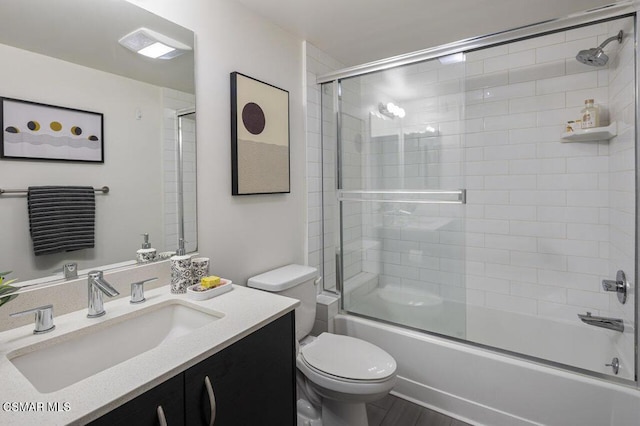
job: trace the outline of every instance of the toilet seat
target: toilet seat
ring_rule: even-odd
[[[388,392],[395,382],[396,362],[388,353],[376,346],[356,338],[328,333],[322,333],[318,338],[301,347],[296,360],[298,369],[312,382],[326,389],[346,394],[361,395],[373,395]]]
[[[384,380],[396,372],[396,362],[391,355],[371,343],[352,337],[329,333],[322,333],[314,340],[300,349],[300,355],[307,365],[320,372],[339,379],[351,381],[363,382]]]
[[[366,341],[348,336],[325,333],[321,333],[315,340],[301,348],[300,354],[305,362],[311,367],[321,373],[340,379],[344,379],[348,381],[377,381],[384,380],[394,374],[397,366],[395,360],[386,352],[380,348]]]
[[[368,380],[352,379],[343,377],[335,376],[318,369],[312,365],[307,362],[303,357],[299,356],[297,359],[297,366],[300,367],[300,363],[304,364],[304,372],[311,372],[311,376],[318,376],[339,382],[350,383],[354,384],[383,383],[387,381],[389,377],[380,379],[372,380]],[[308,376],[310,374],[304,374]]]

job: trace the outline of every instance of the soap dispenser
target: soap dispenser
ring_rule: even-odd
[[[149,240],[149,234],[147,233],[142,234],[144,240],[141,249],[137,250],[136,257],[138,263],[147,263],[155,260],[157,254],[156,249],[152,248]]]
[[[185,294],[188,286],[192,284],[192,277],[191,256],[185,254],[184,239],[180,238],[179,241],[179,245],[175,255],[170,258],[171,276],[171,293],[178,294]]]

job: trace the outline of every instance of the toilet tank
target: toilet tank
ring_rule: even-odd
[[[247,285],[252,288],[273,292],[281,295],[299,300],[301,304],[295,310],[296,339],[299,341],[310,333],[313,327],[315,321],[316,301],[317,292],[315,282],[318,276],[317,269],[313,267],[291,264],[264,273],[249,279]]]

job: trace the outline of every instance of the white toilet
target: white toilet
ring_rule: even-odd
[[[396,363],[393,357],[379,347],[357,338],[327,333],[320,334],[317,338],[309,335],[314,324],[316,307],[316,280],[318,276],[316,268],[291,264],[248,279],[249,287],[277,293],[282,295],[300,300],[301,304],[295,311],[296,340],[300,343],[296,361],[298,372],[298,426],[368,426],[365,403],[384,398],[396,383]],[[321,411],[321,423],[319,417],[317,410]]]

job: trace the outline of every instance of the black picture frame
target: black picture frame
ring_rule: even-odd
[[[0,97],[0,129],[2,129],[2,141],[0,145],[0,158],[6,159],[97,163],[104,163],[104,117],[101,113],[5,97]]]
[[[237,72],[232,72],[230,76],[231,102],[231,150],[232,172],[232,195],[248,195],[290,193],[290,155],[289,92],[285,90]]]

